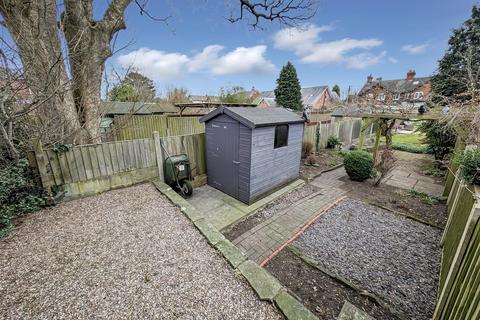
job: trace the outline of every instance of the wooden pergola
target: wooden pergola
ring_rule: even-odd
[[[362,122],[359,139],[359,143],[358,148],[362,150],[365,140],[365,132],[367,128],[375,122],[379,122],[383,120],[398,120],[413,121],[434,120],[438,120],[445,116],[444,114],[436,113],[428,113],[424,114],[414,113],[359,113],[352,115],[343,115],[343,117],[349,117],[362,118]],[[380,125],[376,127],[375,136],[375,140],[373,150],[373,156],[374,160],[376,159],[380,142],[381,134],[381,129]]]

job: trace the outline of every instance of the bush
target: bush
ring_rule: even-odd
[[[302,158],[304,158],[308,157],[311,153],[313,148],[313,144],[310,142],[303,142],[302,147]]]
[[[460,154],[456,160],[460,170],[461,175],[467,183],[472,184],[480,185],[480,148],[474,148],[466,150],[461,154]]]
[[[417,146],[409,144],[394,143],[393,145],[392,143],[392,149],[402,151],[413,153],[424,154],[431,153],[431,151],[429,147],[425,146]]]
[[[341,143],[338,137],[331,135],[333,136],[328,137],[327,144],[327,148],[332,149],[336,148],[337,146],[341,145]]]
[[[375,186],[378,186],[385,179],[388,174],[394,167],[396,160],[395,158],[392,150],[388,148],[382,150],[380,155],[380,159],[375,165],[375,169],[377,174],[376,177]]]
[[[374,163],[373,158],[368,152],[359,150],[349,152],[344,159],[344,163],[345,169],[351,180],[358,181],[363,181],[371,177],[373,173]]]
[[[454,149],[456,139],[456,135],[455,131],[447,122],[441,121],[435,121],[431,120],[422,122],[416,130],[425,134],[425,138],[422,141],[428,145],[430,152],[434,154],[435,160],[443,160],[447,154],[451,153]]]
[[[37,210],[44,204],[44,199],[42,198],[41,189],[35,186],[30,168],[27,160],[23,159],[16,164],[0,170],[0,238],[8,232],[12,225],[12,220],[19,215]]]

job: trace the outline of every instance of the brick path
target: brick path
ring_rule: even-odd
[[[343,167],[324,174],[310,182],[314,185],[320,188],[321,190],[295,203],[290,207],[280,211],[270,218],[232,241],[248,258],[258,263],[264,260],[306,224],[310,220],[335,200],[347,193],[339,188],[344,183],[337,179],[345,174]]]

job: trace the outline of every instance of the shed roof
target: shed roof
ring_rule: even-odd
[[[100,108],[102,113],[106,115],[136,114],[150,114],[171,113],[175,113],[179,111],[179,108],[168,102],[157,102],[153,103],[141,102],[125,102],[110,101],[106,102],[102,102]]]
[[[200,118],[200,122],[206,122],[222,114],[225,114],[251,128],[262,127],[280,124],[284,124],[301,123],[305,121],[303,118],[296,114],[283,108],[263,108],[241,107],[221,107]]]

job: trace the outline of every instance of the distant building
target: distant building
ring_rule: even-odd
[[[304,106],[310,108],[314,112],[323,111],[334,103],[340,101],[340,100],[337,94],[329,90],[328,86],[317,86],[311,87],[301,88],[302,101]],[[256,103],[257,103],[259,107],[276,107],[277,105],[275,100],[275,96],[274,91],[263,91],[257,99]]]
[[[218,96],[208,95],[189,95],[188,97],[191,103],[203,103],[216,102],[220,102],[220,100]]]
[[[370,101],[374,104],[379,104],[395,106],[418,106],[423,105],[430,95],[431,88],[430,77],[415,77],[416,73],[415,70],[409,70],[406,75],[406,78],[393,80],[384,80],[381,78],[373,79],[372,75],[369,75],[366,82],[358,94],[359,97]]]

